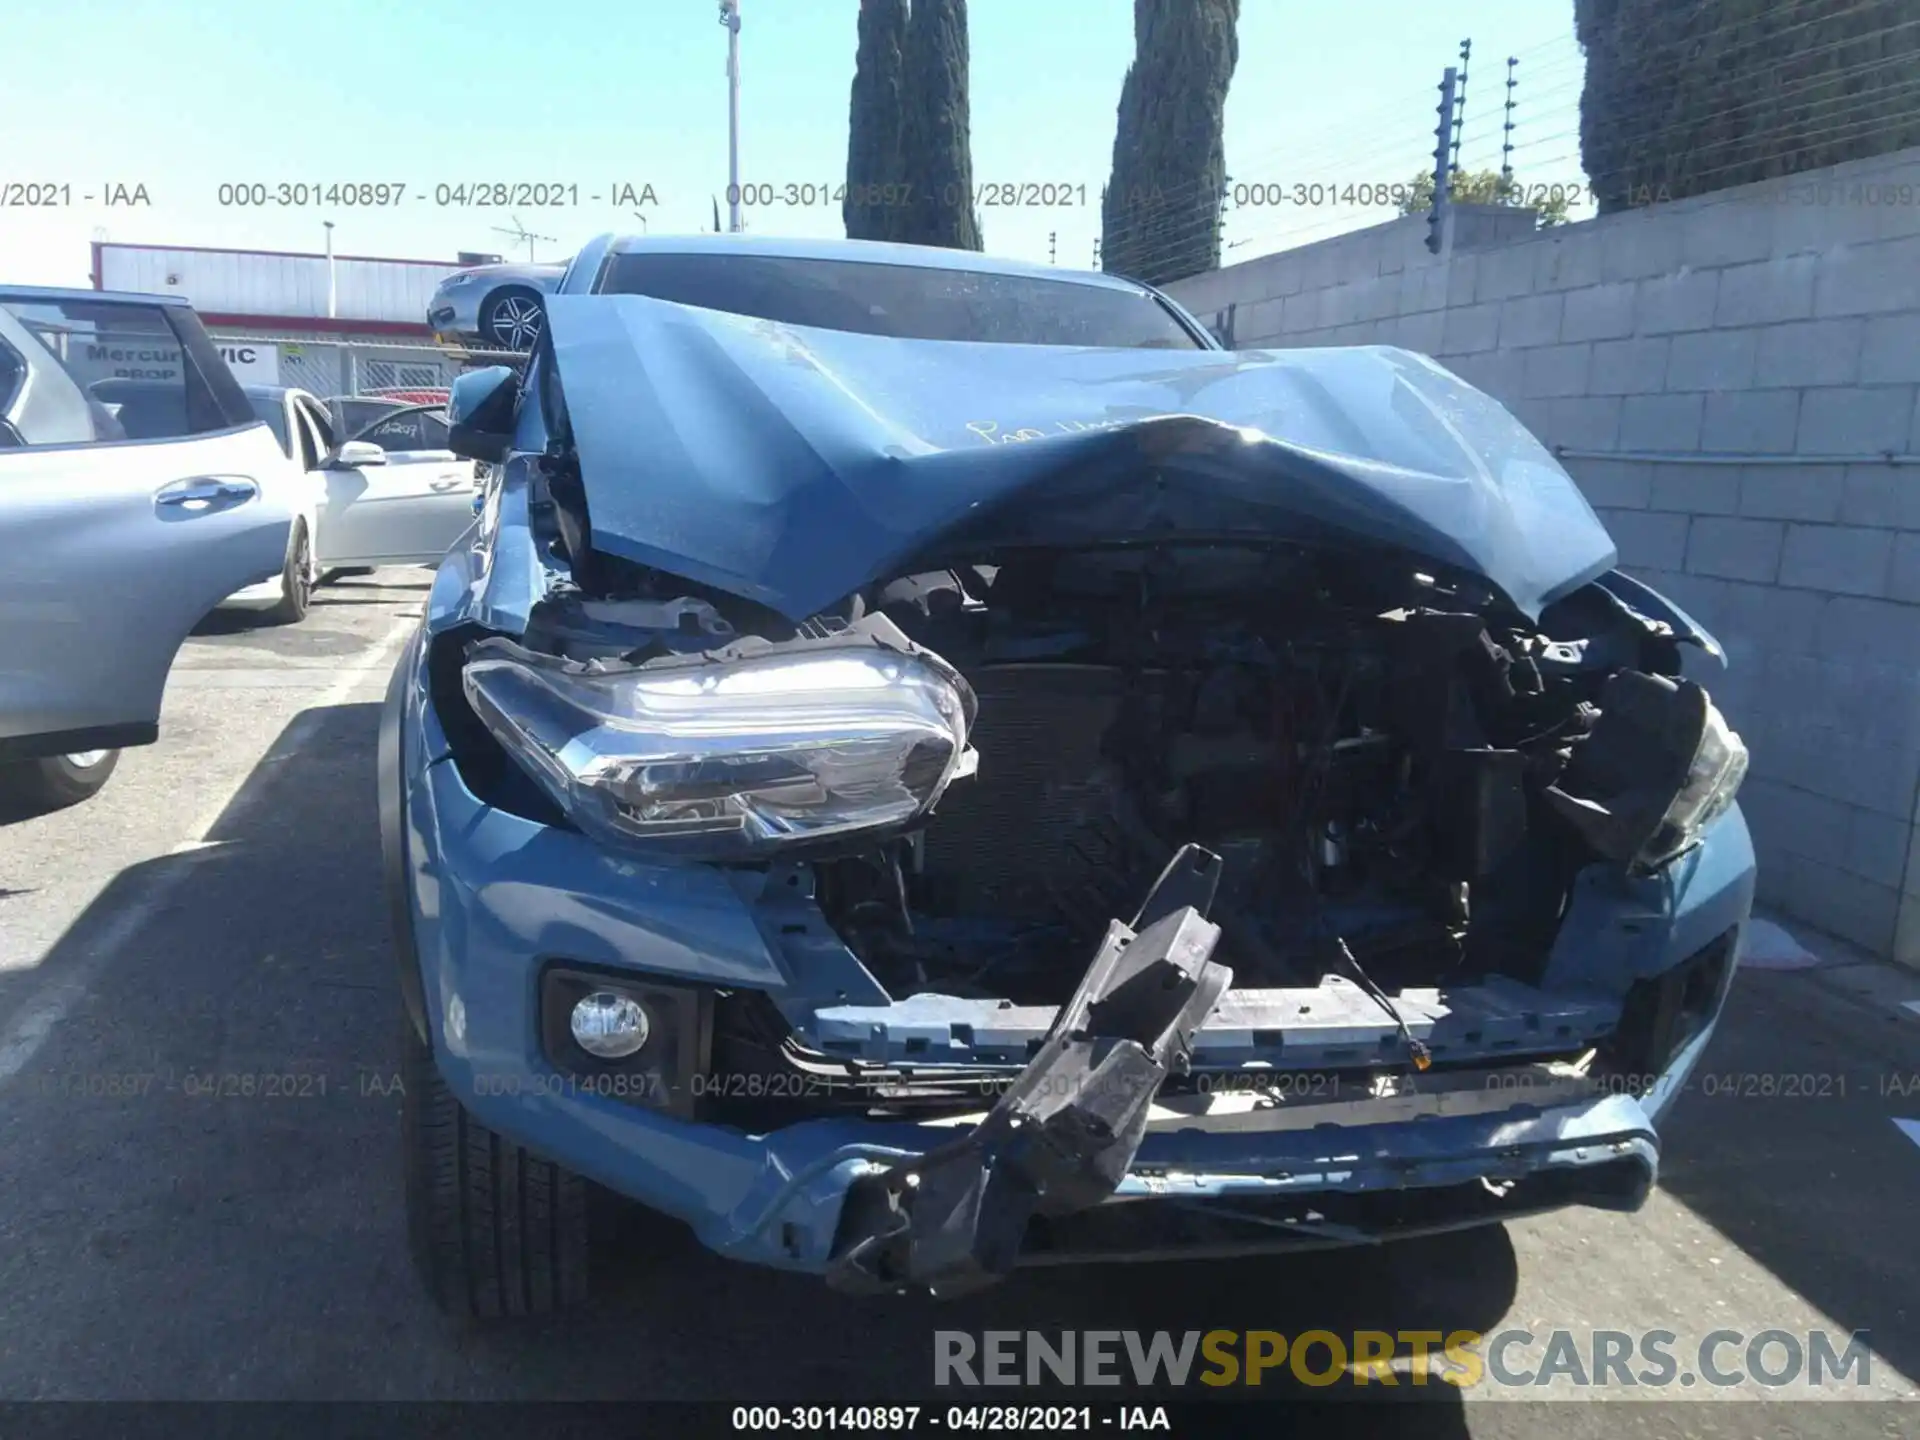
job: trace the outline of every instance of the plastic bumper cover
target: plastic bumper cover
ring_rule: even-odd
[[[441,751],[433,762],[405,766],[403,804],[411,921],[436,1057],[449,1084],[480,1121],[614,1190],[687,1221],[704,1244],[737,1259],[822,1273],[850,1248],[842,1222],[847,1196],[955,1141],[951,1125],[844,1117],[809,1120],[761,1136],[687,1121],[566,1084],[541,1054],[536,1010],[540,962],[561,957],[689,979],[777,988],[789,980],[735,894],[706,870],[637,867],[584,841],[479,802]],[[1461,1223],[1439,1199],[1449,1187],[1502,1185],[1548,1174],[1559,1177],[1550,1206],[1581,1202],[1631,1209],[1644,1198],[1658,1168],[1656,1122],[1704,1047],[1718,1009],[1670,1062],[1650,1095],[1597,1093],[1546,1105],[1522,1091],[1462,1114],[1434,1095],[1382,1123],[1315,1123],[1311,1112],[1275,1111],[1271,1120],[1212,1129],[1161,1116],[1149,1124],[1102,1212],[1131,1202],[1220,1204],[1426,1190],[1437,1199],[1429,1220],[1398,1224],[1396,1235]],[[1744,825],[1733,811],[1689,863],[1685,893],[1665,900],[1676,942],[1743,923],[1752,893],[1752,856]],[[1364,1242],[1386,1231],[1310,1224],[1274,1227],[1269,1248],[1309,1239]],[[632,913],[658,915],[636,942]],[[601,923],[618,903],[622,927]]]

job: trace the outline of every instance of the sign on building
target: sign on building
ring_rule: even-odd
[[[83,385],[108,378],[166,382],[183,379],[182,352],[177,345],[146,333],[134,335],[102,331],[92,338],[71,337],[66,346],[66,367]],[[216,342],[216,347],[234,375],[243,384],[279,384],[279,353],[276,345],[247,342]]]

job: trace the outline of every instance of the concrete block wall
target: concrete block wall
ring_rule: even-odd
[[[1425,220],[1403,220],[1178,282],[1169,291],[1200,316],[1230,328],[1239,349],[1387,343],[1428,353],[1504,403],[1561,456],[1614,536],[1623,564],[1690,610],[1726,644],[1731,667],[1696,670],[1751,746],[1754,765],[1742,797],[1761,857],[1761,899],[1871,950],[1920,967],[1920,343],[1920,149],[1542,232],[1475,215],[1443,259],[1424,250]]]

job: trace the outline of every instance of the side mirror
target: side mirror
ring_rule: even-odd
[[[453,381],[447,411],[450,424],[448,446],[459,457],[495,463],[503,459],[512,436],[521,387],[519,372],[511,366],[492,366],[462,374]]]
[[[384,465],[388,463],[387,453],[377,444],[364,441],[349,441],[340,445],[326,463],[329,469],[355,469],[367,466]]]

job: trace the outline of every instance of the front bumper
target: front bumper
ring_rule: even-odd
[[[411,998],[447,1084],[482,1123],[613,1190],[686,1221],[709,1248],[742,1260],[820,1274],[833,1262],[849,1188],[955,1139],[954,1123],[828,1115],[760,1132],[684,1120],[567,1082],[542,1053],[538,1008],[541,971],[555,960],[687,985],[764,991],[793,1014],[805,955],[770,935],[733,880],[709,867],[650,867],[605,852],[574,832],[541,825],[478,800],[452,761],[412,653],[396,675],[383,734],[383,806]],[[1649,1088],[1523,1089],[1467,1097],[1439,1086],[1380,1105],[1286,1106],[1254,1118],[1199,1121],[1160,1106],[1111,1201],[1060,1222],[1038,1222],[1022,1261],[1158,1258],[1364,1241],[1456,1227],[1574,1204],[1636,1209],[1654,1182],[1660,1149],[1655,1125],[1705,1046],[1726,991],[1723,979],[1700,1022]],[[1754,854],[1737,808],[1664,875],[1639,883],[1597,869],[1582,876],[1547,969],[1547,988],[1620,1015],[1630,982],[1659,976],[1744,925],[1751,904]],[[1490,1068],[1526,1055],[1503,1039],[1507,1054],[1479,1057]],[[875,1043],[891,1048],[884,1005]]]
[[[469,287],[463,290],[436,295],[427,310],[427,323],[437,335],[472,335],[479,331],[479,310],[482,291],[480,287]]]

